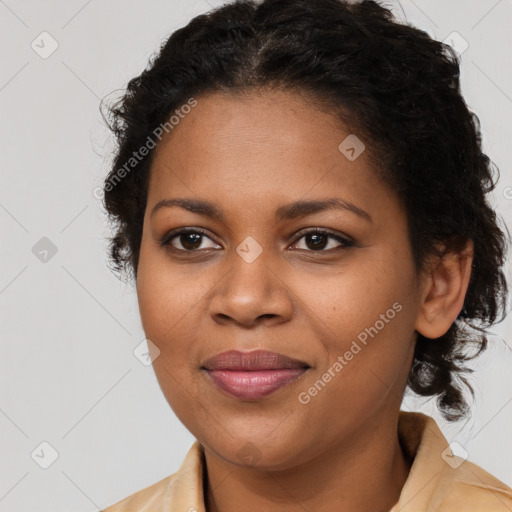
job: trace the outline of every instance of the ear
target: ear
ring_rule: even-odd
[[[474,249],[473,243],[470,239],[461,252],[445,252],[442,257],[435,258],[429,269],[423,273],[421,301],[415,326],[415,330],[427,338],[435,339],[445,334],[451,326],[463,308],[465,296],[470,280]]]

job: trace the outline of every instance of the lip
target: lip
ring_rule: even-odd
[[[213,383],[220,389],[232,397],[249,400],[256,400],[272,393],[294,381],[307,371],[311,367],[306,363],[279,353],[262,350],[257,350],[249,352],[243,352],[231,350],[219,354],[209,359],[202,365],[201,369],[206,371]]]
[[[206,360],[202,367],[208,370],[228,370],[235,371],[274,370],[306,368],[310,366],[306,363],[279,353],[263,350],[254,350],[249,352],[245,352],[234,350],[229,350]]]

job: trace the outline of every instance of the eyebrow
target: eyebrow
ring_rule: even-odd
[[[276,221],[290,220],[309,215],[323,211],[335,209],[349,211],[369,222],[373,222],[371,216],[364,210],[350,202],[335,197],[331,198],[311,200],[300,200],[277,208],[275,215]],[[160,209],[164,207],[180,207],[194,213],[212,218],[222,222],[225,221],[225,216],[221,209],[211,202],[199,199],[183,198],[175,198],[171,199],[164,199],[158,202],[153,208],[150,217],[151,217]]]

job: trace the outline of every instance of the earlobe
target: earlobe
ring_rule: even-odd
[[[422,283],[422,292],[415,329],[426,338],[435,339],[445,334],[458,316],[463,307],[465,297],[469,284],[473,259],[473,242],[469,240],[463,250],[459,252],[447,252],[441,257],[436,259],[429,270],[425,272]]]

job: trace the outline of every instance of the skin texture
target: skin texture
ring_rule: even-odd
[[[318,110],[297,93],[270,91],[243,95],[211,94],[197,98],[198,103],[158,146],[151,171],[136,288],[144,332],[160,351],[153,364],[161,389],[176,415],[205,448],[207,473],[205,496],[208,511],[347,510],[385,512],[395,505],[412,464],[401,450],[397,432],[398,412],[413,357],[417,331],[433,339],[444,334],[462,308],[471,266],[471,250],[432,261],[423,273],[415,273],[407,232],[407,217],[395,193],[378,180],[372,169],[369,147],[352,162],[337,147],[351,132],[332,116]],[[246,351],[259,348],[275,351],[306,362],[311,368],[297,380],[258,401],[230,398],[214,386],[201,366],[211,356],[230,349]],[[396,302],[402,307],[306,405],[298,400],[350,347],[359,334],[377,322]],[[275,222],[275,209],[295,201],[334,198],[353,203],[371,216],[371,222],[345,209],[329,209],[296,218]],[[160,200],[175,198],[206,199],[225,213],[222,221],[175,206],[151,210]],[[311,239],[298,231],[322,227],[355,242],[349,247],[329,236],[320,250],[312,249]],[[174,237],[167,248],[159,241],[172,230],[185,227],[202,228],[208,233],[191,250],[190,238]],[[262,253],[250,264],[235,249],[249,236],[262,247]]]

